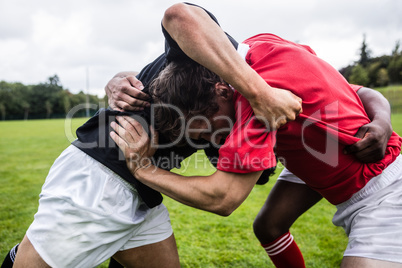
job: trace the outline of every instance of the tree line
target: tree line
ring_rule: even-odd
[[[48,81],[34,85],[27,85],[17,82],[11,83],[4,81],[0,81],[0,115],[1,120],[34,119],[53,118],[63,118],[75,107],[82,106],[74,112],[73,117],[82,117],[88,115],[85,107],[85,103],[98,104],[106,99],[100,99],[95,95],[88,95],[81,91],[77,94],[72,93],[60,84],[59,76],[55,75],[48,78]],[[92,115],[95,110],[90,110]]]
[[[402,52],[399,41],[397,41],[395,46],[390,55],[385,55],[377,57],[371,57],[372,53],[366,42],[366,36],[364,35],[362,44],[359,51],[360,56],[357,62],[339,70],[342,75],[351,83],[373,88],[377,87],[381,87],[398,84],[402,84]]]

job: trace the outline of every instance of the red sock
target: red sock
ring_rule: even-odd
[[[305,268],[305,265],[302,253],[301,252],[293,238],[294,237],[288,232],[281,236],[271,243],[262,245],[268,254],[274,264],[278,268]]]

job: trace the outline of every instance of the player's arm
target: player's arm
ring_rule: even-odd
[[[294,120],[297,115],[301,112],[301,99],[296,96],[289,91],[274,88],[269,86],[241,57],[236,51],[221,28],[216,24],[204,10],[198,7],[180,3],[174,5],[166,10],[162,22],[164,27],[170,35],[178,44],[185,54],[194,60],[217,74],[239,91],[250,103],[257,117],[267,119],[270,126],[276,128],[282,125],[288,121]]]
[[[108,97],[108,103],[111,108],[115,110],[124,111],[122,110],[131,111],[136,111],[141,110],[145,107],[149,106],[149,95],[143,92],[142,93],[143,85],[136,77],[139,72],[129,71],[127,72],[120,72],[113,77],[107,84],[105,88],[105,91]]]
[[[138,169],[134,176],[141,182],[175,200],[189,206],[214,213],[223,216],[229,216],[234,210],[238,208],[247,197],[256,183],[262,172],[257,172],[242,174],[225,172],[218,170],[210,176],[198,176],[186,177],[167,171],[152,166],[148,167]]]
[[[123,152],[127,161],[127,165],[133,175],[144,184],[184,204],[203,210],[215,213],[219,215],[226,216],[230,215],[247,197],[263,171],[244,174],[229,173],[217,170],[214,174],[207,176],[198,176],[186,177],[160,169],[151,164],[151,159],[157,147],[152,145],[157,143],[157,136],[154,132],[151,140],[140,123],[129,117],[118,117],[119,125],[115,123],[111,125],[115,132],[110,133],[112,138]]]
[[[385,97],[381,93],[369,88],[362,87],[357,92],[364,106],[366,112],[371,122],[361,127],[355,136],[362,139],[354,144],[345,148],[345,153],[354,154],[359,161],[364,162],[375,162],[380,160],[384,157],[388,141],[392,134],[391,111],[389,103]]]

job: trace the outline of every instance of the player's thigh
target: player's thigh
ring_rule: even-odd
[[[322,196],[307,186],[307,185],[280,180],[276,182],[269,195],[259,214],[260,217],[269,219],[273,219],[286,225],[287,221],[290,225],[301,215],[322,199]]]
[[[13,266],[13,267],[22,268],[28,267],[37,268],[45,268],[50,267],[40,256],[35,249],[27,237],[28,236],[25,236],[21,243],[20,243]]]
[[[377,267],[386,268],[401,268],[402,264],[400,263],[391,262],[378,260],[367,258],[357,257],[345,256],[342,261],[341,266],[341,268],[355,268],[359,267],[370,268],[379,268]]]
[[[165,240],[159,242],[138,247],[117,252],[113,257],[125,267],[130,268],[143,268],[153,268],[153,267],[157,268],[161,267],[168,268],[173,268],[180,267],[179,259],[176,242],[173,234]]]

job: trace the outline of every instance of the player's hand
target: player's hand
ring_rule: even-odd
[[[384,157],[387,146],[388,141],[392,134],[392,126],[385,122],[379,120],[375,120],[370,123],[362,126],[359,130],[355,136],[361,139],[361,140],[352,145],[345,147],[345,154],[354,154],[356,158],[360,161],[364,163],[371,163],[376,162],[380,160]]]
[[[105,88],[106,93],[108,97],[108,103],[111,108],[115,110],[124,111],[137,111],[142,110],[146,107],[149,107],[150,103],[148,101],[150,97],[147,93],[142,92],[143,88],[144,88],[142,82],[138,80],[135,76],[135,72],[122,72],[113,77],[107,84]]]
[[[264,91],[260,91],[260,95],[253,100],[249,100],[257,119],[264,123],[271,130],[275,130],[287,123],[287,122],[295,120],[298,115],[302,112],[302,99],[295,95],[291,92],[287,90],[275,88],[271,87],[270,90]]]
[[[117,119],[118,123],[112,121],[111,126],[115,132],[110,132],[111,137],[122,151],[126,159],[127,165],[134,176],[138,169],[146,168],[152,165],[152,161],[151,159],[157,149],[158,139],[158,133],[150,126],[151,138],[140,123],[134,119],[128,116],[119,116]]]

